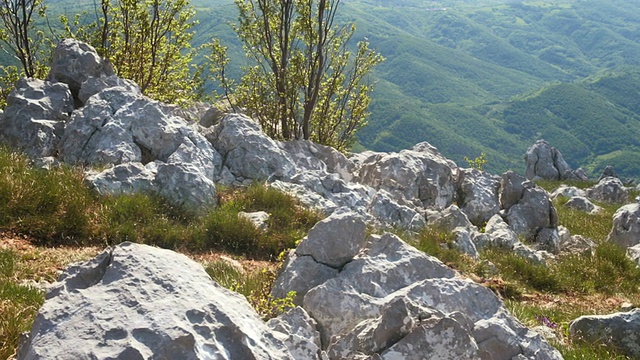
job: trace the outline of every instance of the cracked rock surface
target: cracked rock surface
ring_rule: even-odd
[[[243,296],[225,289],[212,281],[201,266],[183,255],[170,251],[132,243],[124,243],[106,251],[89,262],[69,268],[47,295],[47,300],[39,312],[28,338],[18,352],[18,359],[232,359],[293,359],[285,344],[276,338]]]

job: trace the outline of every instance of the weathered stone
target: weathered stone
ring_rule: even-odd
[[[296,295],[294,299],[294,304],[302,307],[304,295],[311,289],[338,275],[338,270],[315,261],[311,256],[307,256],[297,255],[295,250],[291,250],[288,254],[287,258],[272,288],[271,293],[274,298],[285,298],[290,291],[295,291]]]
[[[501,182],[500,203],[502,209],[507,210],[512,206],[518,203],[522,198],[525,188],[530,188],[535,187],[533,183],[526,181],[526,179],[512,171],[503,173]]]
[[[446,159],[427,143],[422,143],[409,150],[386,154],[373,153],[359,165],[357,181],[377,189],[383,189],[392,194],[395,198],[400,199],[399,203],[410,203],[427,208],[443,209],[452,204],[455,193],[455,185],[450,161]]]
[[[96,189],[98,193],[102,195],[111,194],[129,194],[152,191],[155,186],[155,180],[157,169],[156,163],[150,163],[146,166],[141,163],[135,162],[122,164],[106,169],[101,172],[97,172],[91,171],[85,174],[85,180],[88,184]]]
[[[453,246],[462,253],[466,254],[475,259],[479,259],[479,254],[473,240],[473,235],[467,228],[461,227],[455,227],[451,232],[453,237],[452,242]]]
[[[28,339],[18,351],[18,360],[37,359],[201,359],[205,358],[228,359],[293,359],[287,348],[260,319],[244,297],[221,287],[211,280],[202,267],[185,256],[170,251],[129,243],[123,243],[105,252],[90,262],[69,268],[47,295],[47,299],[38,314]]]
[[[545,190],[535,187],[524,189],[522,196],[518,203],[510,207],[506,213],[506,220],[509,225],[517,235],[530,239],[534,237],[540,229],[548,227],[556,227],[558,224],[557,214],[555,209],[549,198],[548,194]]]
[[[582,340],[592,344],[602,344],[616,349],[622,353],[633,358],[640,356],[640,309],[635,309],[628,312],[605,315],[596,315],[582,316],[569,323],[569,331],[570,337],[574,340]]]
[[[302,307],[296,307],[268,321],[266,325],[274,331],[274,335],[286,345],[293,358],[297,360],[307,360],[322,359],[320,337],[319,333],[316,329],[317,323],[307,313]]]
[[[380,221],[383,226],[389,226],[402,229],[412,230],[416,231],[426,226],[425,216],[410,206],[398,204],[393,198],[391,194],[383,190],[379,190],[374,196],[368,209],[368,212],[374,217]]]
[[[457,227],[461,227],[470,230],[478,230],[469,220],[466,214],[456,205],[452,205],[441,211],[427,211],[426,216],[428,226],[432,227],[441,231],[451,231]]]
[[[348,182],[352,181],[355,168],[355,164],[334,148],[303,140],[283,142],[279,144],[286,151],[293,160],[298,168],[309,170],[321,170],[330,173],[338,174],[342,180]]]
[[[455,272],[447,267],[438,260],[411,247],[392,234],[386,234],[382,236],[371,236],[364,251],[343,267],[342,271],[337,276],[310,290],[304,297],[303,306],[318,323],[324,344],[328,344],[329,339],[356,325],[362,320],[378,316],[380,307],[384,304],[379,299],[422,279],[437,277],[438,278],[453,277]]]
[[[238,218],[242,218],[247,220],[251,222],[257,229],[265,231],[269,228],[268,223],[270,216],[266,211],[248,212],[240,211],[238,214]]]
[[[636,203],[624,205],[613,214],[613,226],[608,236],[608,240],[622,247],[629,247],[634,246],[640,243],[640,204]]]
[[[629,258],[640,266],[640,244],[638,244],[627,248],[626,256]]]
[[[34,158],[52,156],[57,155],[57,145],[64,131],[64,126],[73,110],[73,99],[67,85],[59,83],[53,83],[36,79],[27,79],[23,78],[16,83],[14,89],[7,98],[7,105],[2,116],[0,116],[0,141],[14,148],[24,152]]]
[[[85,104],[91,96],[97,94],[103,90],[114,87],[118,87],[129,93],[141,95],[141,92],[137,84],[130,80],[120,78],[114,74],[110,76],[102,77],[88,77],[82,84],[78,93],[78,100]]]
[[[535,236],[535,244],[537,249],[547,251],[553,254],[557,254],[560,250],[559,247],[560,239],[557,228],[541,228]]]
[[[602,179],[594,186],[586,190],[587,194],[587,197],[593,200],[602,201],[612,203],[624,203],[628,201],[628,192],[621,180],[615,177],[607,177]]]
[[[591,255],[597,245],[594,241],[590,239],[580,235],[572,235],[574,236],[569,236],[567,240],[561,241],[559,246],[561,251],[569,253],[581,254],[586,255]]]
[[[552,199],[556,199],[561,196],[568,198],[577,197],[586,197],[586,191],[572,186],[563,185],[561,185],[549,195]]]
[[[307,236],[299,245],[296,250],[297,255],[308,255],[318,262],[334,268],[339,269],[352,259],[362,248],[366,239],[366,225],[364,221],[354,213],[348,212],[336,212],[327,218],[317,223],[309,232]]]
[[[235,176],[256,180],[268,180],[287,179],[294,175],[296,169],[293,160],[280,148],[276,142],[261,131],[259,124],[244,115],[230,114],[221,119],[220,123],[210,129],[205,136],[222,156],[226,165]]]
[[[599,182],[605,178],[610,177],[612,177],[619,178],[619,177],[615,171],[613,166],[609,165],[607,165],[603,170],[602,174],[599,176],[598,181]]]
[[[305,206],[318,211],[326,215],[330,214],[340,207],[337,204],[303,185],[277,180],[268,185],[273,188],[288,194],[296,198]]]
[[[48,76],[48,80],[61,82],[67,84],[76,98],[82,85],[89,77],[107,77],[115,74],[113,67],[109,62],[101,58],[92,46],[83,42],[73,39],[63,39],[57,46],[53,53],[51,68]]]
[[[159,163],[157,166],[156,182],[157,186],[157,192],[172,203],[190,209],[201,211],[205,211],[211,209],[217,205],[216,187],[212,180],[204,175],[199,168],[193,164],[185,163]]]
[[[481,247],[484,247],[490,245],[511,249],[516,242],[519,242],[517,235],[502,218],[502,217],[498,215],[494,215],[487,223],[485,229],[485,234],[489,236],[490,242],[489,244],[477,244]]]
[[[574,196],[567,201],[564,205],[566,207],[577,210],[592,214],[597,214],[602,208],[592,203],[588,198],[579,196]]]
[[[462,211],[467,214],[468,218],[474,225],[479,226],[483,225],[494,215],[498,213],[500,209],[499,196],[498,192],[500,185],[500,181],[494,176],[476,169],[459,169],[457,185],[458,191],[458,202]]]
[[[571,178],[572,171],[570,167],[564,159],[562,155],[555,147],[551,147],[545,140],[539,140],[528,149],[525,155],[526,169],[526,178],[530,180],[540,179],[555,180],[559,180]]]

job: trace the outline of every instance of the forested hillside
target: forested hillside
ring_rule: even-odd
[[[522,157],[528,146],[542,137],[561,151],[573,167],[583,166],[597,174],[606,164],[613,164],[623,176],[640,177],[640,106],[638,100],[640,80],[640,2],[633,0],[560,0],[554,2],[510,0],[395,0],[342,0],[339,22],[355,21],[357,31],[353,41],[368,39],[372,47],[387,59],[375,69],[371,80],[376,83],[368,126],[358,133],[358,149],[390,151],[409,147],[420,141],[427,141],[438,147],[445,155],[463,165],[465,156],[473,158],[485,151],[488,159],[487,169],[496,173],[512,168],[522,172]],[[238,13],[232,0],[192,0],[199,23],[195,28],[195,46],[217,36],[229,48],[230,74],[237,75],[243,63],[243,52],[229,23],[235,21]],[[48,5],[53,18],[60,13],[72,14],[81,11],[94,12],[92,1],[49,0]]]

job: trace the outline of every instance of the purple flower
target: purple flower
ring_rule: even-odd
[[[555,328],[559,325],[548,318],[548,317],[540,315],[541,316],[537,316],[536,318],[539,324],[555,329]]]

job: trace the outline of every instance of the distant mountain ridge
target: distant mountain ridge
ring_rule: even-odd
[[[354,21],[357,27],[354,42],[366,38],[387,60],[373,71],[372,81],[376,82],[369,125],[359,132],[357,149],[388,151],[408,148],[421,141],[427,141],[438,147],[444,155],[464,166],[464,156],[474,158],[484,151],[488,156],[487,170],[499,172],[511,169],[522,172],[522,157],[527,148],[541,137],[559,149],[573,167],[584,166],[595,176],[606,165],[611,163],[622,176],[640,177],[640,147],[637,143],[640,132],[640,105],[637,101],[640,69],[640,2],[633,0],[560,0],[552,2],[512,0],[398,0],[393,2],[378,0],[342,0],[339,21]],[[193,0],[199,22],[194,40],[198,44],[218,36],[229,48],[234,75],[243,64],[242,51],[228,23],[237,19],[233,0]],[[50,9],[93,10],[88,0],[86,6],[67,0],[48,1]]]

